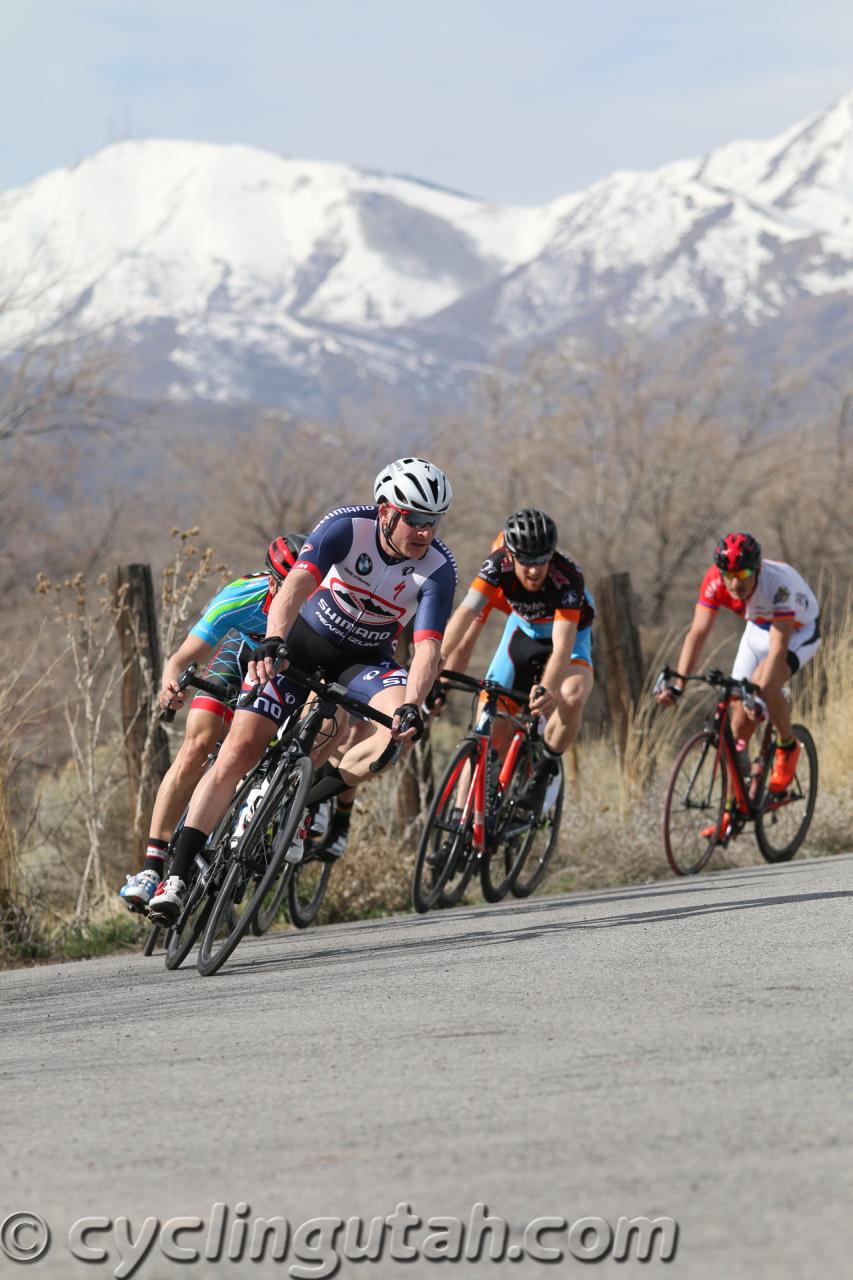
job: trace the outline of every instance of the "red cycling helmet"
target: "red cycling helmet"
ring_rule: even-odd
[[[714,563],[724,574],[747,570],[753,572],[758,569],[761,561],[761,548],[753,536],[742,532],[733,532],[724,536],[716,546],[714,554]]]
[[[273,576],[281,583],[295,563],[305,539],[305,535],[297,534],[285,534],[278,537],[271,542],[266,553],[265,562],[266,571]]]

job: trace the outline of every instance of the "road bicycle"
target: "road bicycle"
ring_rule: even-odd
[[[675,875],[695,874],[704,869],[717,847],[724,847],[753,822],[759,849],[766,862],[775,863],[791,859],[803,842],[812,819],[818,788],[818,760],[813,738],[806,727],[797,723],[791,728],[802,749],[793,781],[784,793],[770,792],[768,783],[777,741],[775,730],[768,718],[755,759],[750,762],[749,775],[745,777],[738,759],[730,716],[731,703],[740,699],[748,710],[764,714],[757,686],[747,680],[734,680],[715,668],[704,674],[683,677],[666,666],[658,677],[656,692],[666,688],[673,678],[703,683],[720,692],[712,721],[688,738],[681,748],[672,767],[665,794],[663,812],[663,840],[668,861]],[[730,815],[727,824],[723,818],[727,808]]]
[[[316,697],[291,718],[289,741],[278,737],[256,770],[248,777],[204,851],[205,866],[190,890],[183,914],[189,921],[206,912],[196,966],[204,977],[218,970],[254,923],[259,933],[274,919],[295,869],[285,857],[304,819],[307,796],[315,775],[311,752],[322,739],[324,721],[334,721],[338,709],[390,729],[393,719],[352,696],[344,686],[327,680],[320,669],[311,675],[290,665],[286,676]],[[392,739],[370,768],[375,773],[394,763],[402,750],[402,742]],[[249,705],[264,685],[256,685],[243,705]],[[260,780],[257,770],[267,770]],[[287,656],[281,645],[278,656]]]
[[[559,792],[545,811],[545,787],[534,781],[542,756],[541,717],[516,709],[527,703],[528,693],[503,687],[496,682],[446,670],[441,675],[442,688],[475,693],[469,730],[451,758],[426,817],[414,869],[412,895],[416,911],[423,913],[437,906],[451,907],[460,901],[474,875],[479,873],[482,894],[488,902],[498,902],[510,892],[517,897],[528,897],[542,880],[557,843],[563,801],[564,783],[561,762]],[[492,742],[492,727],[497,718],[509,722],[514,731],[502,762]],[[479,706],[481,693],[486,701]]]

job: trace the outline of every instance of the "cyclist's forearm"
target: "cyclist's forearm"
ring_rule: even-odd
[[[553,649],[547,661],[539,683],[556,696],[564,679],[568,676],[577,628],[576,624],[563,620],[559,625],[555,623],[553,638]]]
[[[200,665],[206,662],[208,657],[212,651],[213,646],[200,638],[191,634],[184,641],[178,649],[167,660],[164,666],[161,682],[161,690],[166,691],[169,685],[177,682],[178,678],[187,666],[192,662],[196,662]]]
[[[475,628],[453,649],[442,653],[441,666],[457,672],[463,673],[467,670],[476,641],[479,628]]]
[[[690,631],[684,640],[677,664],[677,671],[682,675],[687,676],[695,669],[704,646],[705,634]]]
[[[441,652],[439,641],[432,639],[426,639],[416,643],[406,686],[406,701],[420,708],[434,684],[439,671]]]
[[[463,603],[456,609],[447,626],[442,646],[442,652],[445,657],[445,664],[456,669],[455,662],[461,660],[468,661],[480,627],[479,616]],[[455,663],[449,662],[452,656]]]
[[[303,604],[317,587],[312,575],[307,570],[299,569],[290,573],[272,601],[267,620],[267,636],[286,636],[292,627]]]

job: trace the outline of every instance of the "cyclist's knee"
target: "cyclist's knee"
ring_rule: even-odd
[[[176,761],[183,770],[192,770],[203,767],[211,753],[215,750],[219,737],[215,732],[187,733],[176,757]]]
[[[560,687],[559,702],[569,713],[582,711],[589,696],[590,688],[587,681],[574,673],[565,679]]]
[[[252,767],[262,755],[266,739],[273,736],[274,730],[272,726],[266,738],[260,737],[257,732],[231,732],[225,740],[214,767],[219,774],[235,774],[240,775]]]

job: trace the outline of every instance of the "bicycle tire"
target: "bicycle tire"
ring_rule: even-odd
[[[519,899],[528,898],[543,880],[558,844],[565,793],[565,777],[561,758],[559,763],[560,787],[555,800],[547,811],[541,808],[527,840],[524,844],[521,856],[517,859],[511,874],[509,888],[512,895]],[[536,851],[536,842],[539,834],[545,839],[541,851]]]
[[[149,930],[143,948],[143,955],[149,957],[154,953],[161,930],[159,925],[153,924]]]
[[[803,748],[797,766],[795,780],[799,793],[777,805],[773,794],[765,791],[763,798],[763,806],[755,821],[756,840],[763,858],[769,863],[777,863],[790,860],[803,843],[813,816],[818,791],[818,764],[816,748],[811,734],[805,726],[798,724],[792,726],[792,731]],[[799,824],[792,827],[790,820],[786,825],[785,816],[790,810],[801,815]],[[805,793],[802,788],[801,770],[805,762],[808,767],[808,778]],[[784,830],[787,838],[780,845],[779,837]]]
[[[165,946],[165,958],[166,968],[172,970],[179,968],[190,953],[207,923],[213,904],[218,870],[207,876],[204,888],[199,884],[195,871],[189,886],[187,904],[194,900],[193,909],[189,917],[185,917],[186,923],[180,931],[174,927],[168,928]],[[255,784],[256,778],[254,769],[239,785],[225,812],[216,825],[208,843],[213,849],[218,849],[223,835],[231,830],[246,795]],[[170,841],[170,854],[173,850],[176,836],[183,824],[186,814],[185,810]],[[203,894],[207,902],[201,899]]]
[[[180,967],[195,945],[200,935],[206,926],[215,899],[209,887],[196,878],[190,888],[185,909],[185,923],[180,931],[175,926],[168,930],[166,941],[165,965],[167,969],[174,970]]]
[[[251,922],[251,931],[253,936],[260,937],[268,930],[278,916],[295,869],[292,864],[287,862],[274,888],[268,896],[268,901],[261,903],[253,914]]]
[[[322,862],[310,855],[295,867],[287,885],[288,905],[288,913],[293,924],[298,928],[303,929],[309,927],[315,919],[323,901],[332,871],[332,864]],[[319,874],[308,892],[300,893],[300,890],[312,885],[311,877],[319,867]]]
[[[463,865],[460,859],[464,858],[466,841],[470,841],[470,833],[459,828],[454,834],[436,826],[437,822],[447,823],[456,798],[456,786],[464,765],[469,762],[475,765],[479,755],[479,743],[472,738],[466,738],[459,745],[449,761],[429,808],[421,835],[412,881],[412,899],[416,912],[423,914],[438,905],[454,905],[462,896],[473,872],[473,857],[469,849]],[[456,884],[442,902],[444,887],[458,868],[461,872],[462,886]],[[438,854],[443,844],[447,844],[443,866],[431,866],[427,860],[430,854]]]
[[[674,874],[681,876],[698,873],[706,866],[719,842],[719,832],[728,791],[728,777],[725,755],[717,752],[717,737],[713,730],[703,729],[688,738],[681,748],[672,767],[665,793],[663,811],[663,839],[667,860]],[[706,836],[701,833],[713,824],[714,835]]]
[[[262,903],[279,875],[288,849],[296,833],[305,808],[305,802],[315,773],[310,759],[303,757],[293,762],[285,761],[281,777],[273,779],[269,788],[259,804],[231,859],[222,884],[216,897],[199,949],[197,967],[202,976],[212,976],[232,953],[250,927],[254,913]],[[259,878],[248,869],[246,861],[266,837],[268,827],[281,805],[273,847],[265,872]],[[241,891],[251,891],[253,883],[255,887],[244,911],[234,922],[230,918],[231,911]],[[217,934],[221,925],[227,928],[226,936],[217,942]],[[293,790],[288,796],[287,789],[293,784]]]

